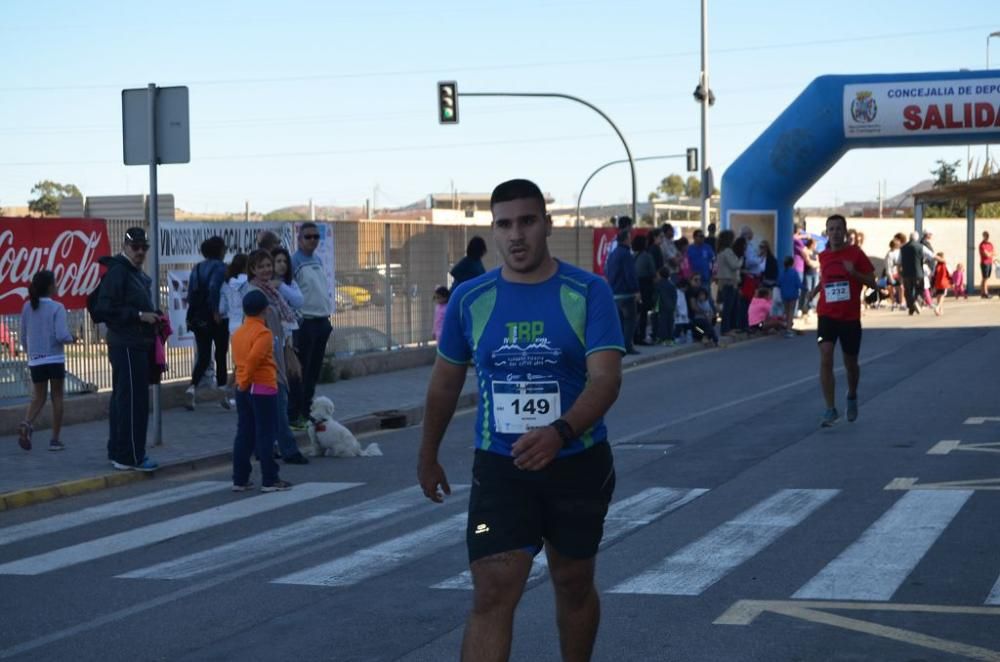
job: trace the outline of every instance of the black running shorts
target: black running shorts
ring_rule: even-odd
[[[31,366],[29,370],[33,384],[38,384],[45,383],[50,380],[61,380],[65,379],[65,363],[53,363],[51,364],[44,364],[36,366]]]
[[[854,356],[859,354],[861,345],[862,329],[860,320],[841,320],[820,316],[818,320],[817,331],[817,343],[829,342],[836,343],[839,339],[843,353]]]
[[[534,554],[541,550],[544,541],[562,555],[578,559],[587,559],[596,555],[603,532],[603,525],[615,486],[615,474],[611,450],[609,443],[599,443],[582,452],[555,460],[542,471],[524,471],[514,465],[513,458],[481,450],[475,452],[467,529],[467,543],[470,563],[491,555],[522,549]]]

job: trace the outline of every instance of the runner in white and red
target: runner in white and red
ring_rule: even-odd
[[[858,416],[857,390],[860,376],[858,357],[861,343],[861,294],[863,284],[875,289],[874,266],[860,247],[847,244],[847,221],[842,215],[832,215],[826,220],[827,248],[820,255],[820,281],[810,294],[810,299],[819,293],[817,339],[820,355],[820,380],[826,407],[821,423],[821,427],[831,427],[840,417],[835,405],[834,354],[835,344],[840,341],[848,383],[847,404],[847,420],[852,423]]]

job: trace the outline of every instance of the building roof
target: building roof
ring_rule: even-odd
[[[915,195],[915,203],[933,203],[957,200],[963,200],[972,206],[992,202],[1000,202],[1000,174],[999,174],[933,188]]]

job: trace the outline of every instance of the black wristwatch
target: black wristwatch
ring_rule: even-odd
[[[562,440],[564,449],[566,448],[577,438],[572,428],[566,420],[560,418],[549,424],[556,430]]]

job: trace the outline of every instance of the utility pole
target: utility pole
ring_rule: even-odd
[[[245,201],[245,205],[244,218],[245,222],[249,222],[250,220],[250,216],[249,201],[247,200]]]
[[[709,146],[708,113],[709,107],[714,100],[709,84],[708,61],[708,19],[707,0],[701,0],[701,67],[700,86],[702,90],[701,107],[701,152],[702,156],[701,201],[702,212],[701,229],[705,233],[709,221],[711,190],[714,184],[711,180],[709,164]]]

